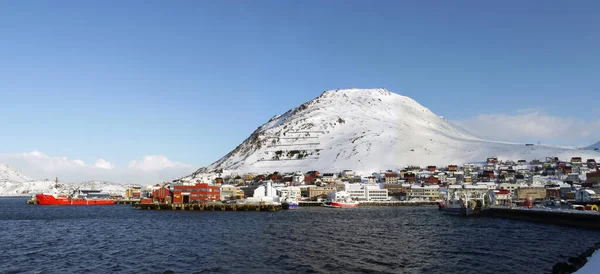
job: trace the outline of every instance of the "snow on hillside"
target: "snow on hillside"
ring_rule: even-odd
[[[394,169],[407,165],[436,165],[459,164],[484,161],[487,157],[496,156],[502,159],[543,159],[548,156],[556,156],[564,159],[576,156],[587,158],[600,158],[600,153],[563,147],[541,146],[527,147],[523,144],[516,144],[483,140],[430,111],[411,98],[392,93],[384,89],[347,89],[326,91],[318,97],[297,107],[281,115],[277,115],[261,126],[242,143],[232,151],[211,165],[199,169],[186,178],[194,178],[222,169],[226,172],[302,171],[315,170],[332,172],[350,169],[366,174],[386,169]]]
[[[120,195],[124,195],[126,186],[119,184],[107,182],[86,182],[79,184],[66,184],[45,179],[46,180],[35,180],[22,174],[16,170],[4,164],[0,164],[0,196],[30,196],[39,193],[69,193],[79,187],[82,189],[94,189],[101,190]]]
[[[585,148],[585,149],[590,150],[596,150],[596,151],[600,150],[600,141],[596,143]]]

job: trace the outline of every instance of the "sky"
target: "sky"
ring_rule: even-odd
[[[135,178],[139,181],[184,175],[225,155],[271,117],[312,99],[326,90],[342,88],[383,88],[412,98],[438,114],[482,137],[505,141],[584,146],[600,141],[600,105],[598,101],[600,82],[600,2],[596,1],[380,1],[286,1],[141,1],[8,1],[0,1],[0,119],[0,161],[17,167],[31,177],[82,173],[71,180]]]

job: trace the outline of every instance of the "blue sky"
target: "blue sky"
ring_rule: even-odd
[[[595,1],[297,1],[0,1],[0,115],[3,119],[0,153],[18,153],[36,151],[55,157],[66,157],[92,163],[99,157],[120,167],[149,155],[164,155],[171,160],[199,167],[210,163],[227,153],[270,118],[317,96],[326,89],[384,87],[393,92],[411,97],[435,112],[474,130],[487,131],[476,125],[491,119],[517,120],[523,114],[546,121],[543,141],[567,145],[584,145],[599,141],[600,135],[574,133],[599,118],[598,92],[600,84],[600,2]],[[503,136],[508,141],[531,141],[516,134]],[[560,130],[566,122],[570,127]]]

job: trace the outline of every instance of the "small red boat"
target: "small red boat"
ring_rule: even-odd
[[[350,202],[346,202],[332,201],[331,203],[331,207],[341,208],[358,207],[359,203],[356,201]]]
[[[99,199],[77,198],[72,198],[65,195],[41,194],[36,194],[36,197],[38,204],[43,205],[110,205],[115,204],[115,201],[111,199]]]

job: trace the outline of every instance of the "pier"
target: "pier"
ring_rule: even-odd
[[[558,209],[528,208],[491,207],[486,212],[486,214],[492,217],[512,219],[515,220],[521,220],[552,224],[594,229],[600,229],[600,213],[594,211],[562,210]]]
[[[117,200],[116,199],[115,204],[117,204],[132,205],[140,202],[140,200],[138,199],[133,199],[129,200]]]
[[[177,203],[173,204],[163,204],[159,203],[145,204],[137,203],[133,205],[136,209],[143,210],[170,210],[193,211],[250,211],[273,212],[279,211],[282,209],[282,205],[268,204],[227,204],[211,203],[181,204]]]
[[[422,206],[433,205],[437,205],[440,203],[436,201],[424,201],[420,202],[404,201],[382,201],[380,202],[359,202],[359,206]]]

